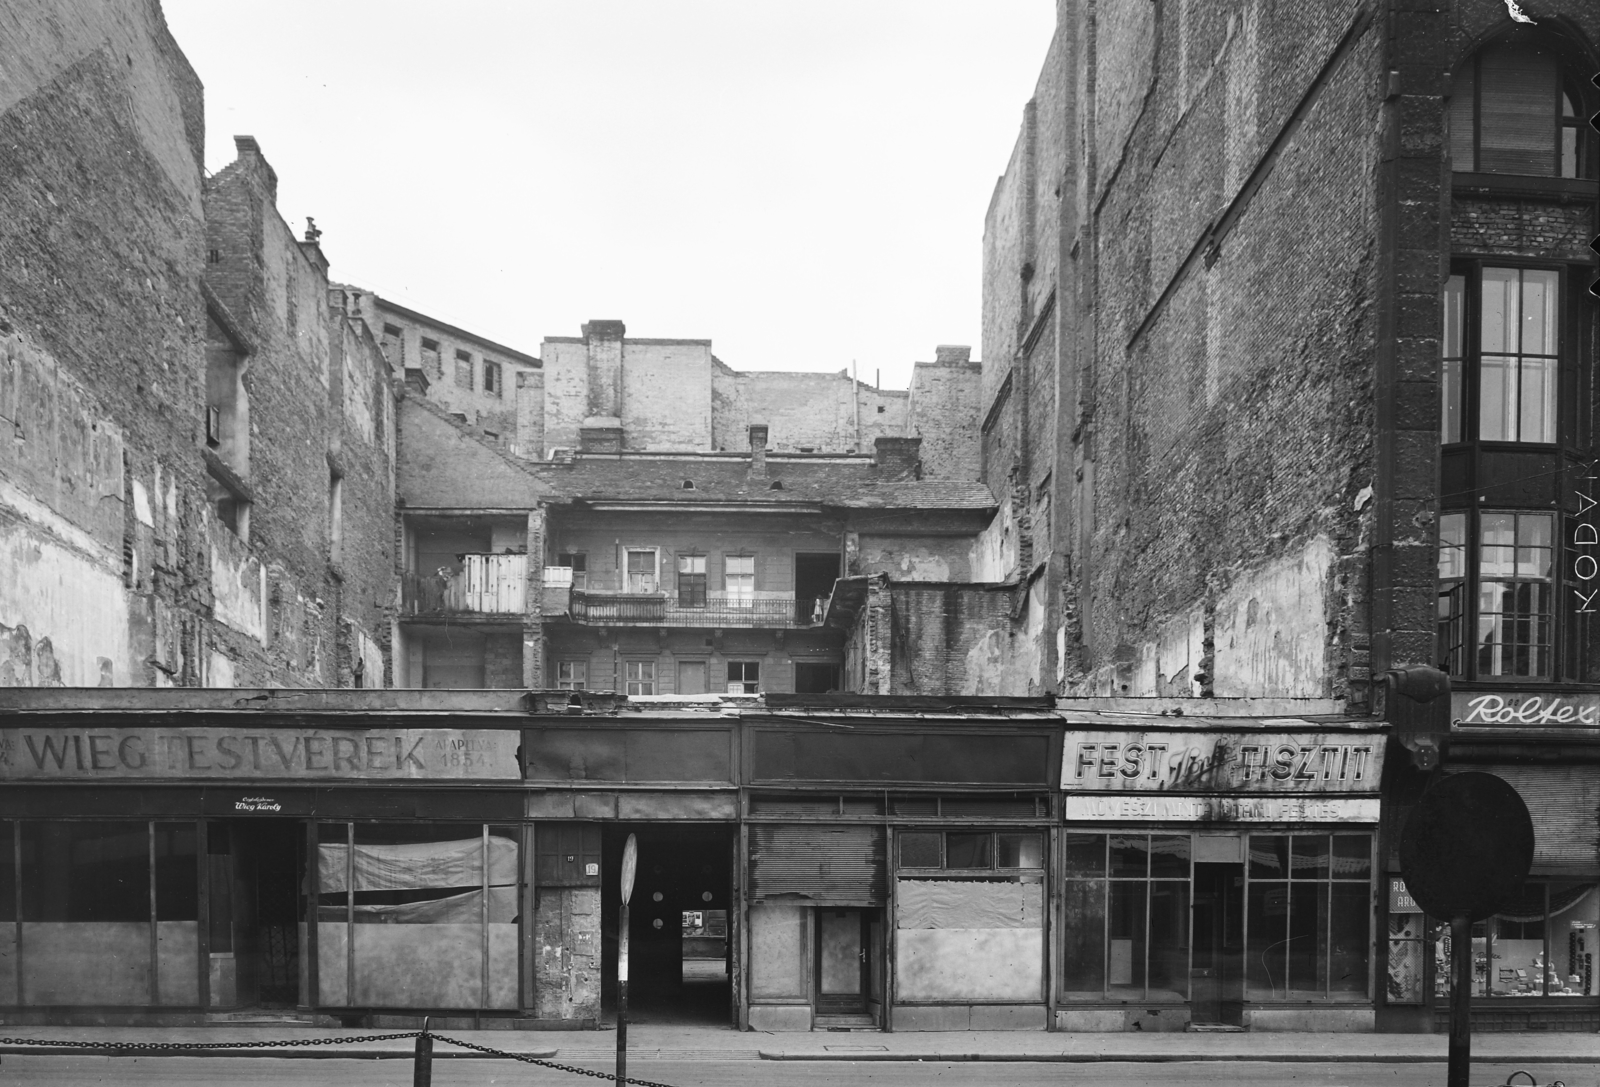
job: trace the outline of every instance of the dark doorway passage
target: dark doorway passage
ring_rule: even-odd
[[[1194,864],[1193,943],[1191,966],[1191,1019],[1197,1025],[1237,1026],[1242,1023],[1243,1001],[1243,916],[1244,912],[1243,865],[1239,863],[1199,863]]]
[[[301,1003],[299,939],[303,911],[304,825],[296,820],[229,820],[210,823],[207,834],[210,916],[209,932],[212,957],[212,1002],[217,1007],[291,1009]]]
[[[837,664],[800,662],[794,663],[795,693],[804,694],[819,694],[839,691],[841,683],[841,666]]]
[[[617,943],[621,855],[629,832],[638,836],[638,868],[630,906],[630,1022],[731,1024],[731,943],[734,938],[731,867],[735,828],[723,825],[618,824],[604,828],[602,839],[603,1012],[613,1022],[616,1014]]]
[[[796,553],[795,558],[795,587],[796,621],[804,625],[812,622],[817,613],[818,601],[831,595],[834,584],[840,574],[840,556],[836,553]]]

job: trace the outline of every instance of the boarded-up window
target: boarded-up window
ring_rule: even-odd
[[[800,896],[815,905],[868,906],[882,905],[886,898],[884,833],[881,827],[861,826],[835,827],[779,826],[753,826],[750,889],[753,902],[786,895]]]
[[[1001,1001],[1034,1002],[1043,1000],[1043,896],[1041,883],[900,879],[896,888],[896,993],[902,1001]]]

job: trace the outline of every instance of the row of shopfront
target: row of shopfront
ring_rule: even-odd
[[[12,692],[0,740],[0,1017],[8,1021],[179,1021],[264,1012],[379,1025],[427,1015],[539,1025],[595,1026],[613,1012],[622,842],[636,835],[640,867],[631,905],[631,985],[642,1014],[700,1018],[742,1028],[1170,1030],[1208,1024],[1256,1029],[1431,1030],[1447,1004],[1444,935],[1411,902],[1393,860],[1397,820],[1427,781],[1384,724],[1367,719],[1157,716],[1002,699],[926,706],[887,699],[682,705],[456,692],[321,692],[311,704],[271,692],[142,692],[163,702],[92,709]],[[1521,790],[1534,815],[1539,851],[1522,899],[1474,931],[1476,1015],[1484,1026],[1600,1027],[1598,844],[1600,771],[1581,725],[1502,722],[1475,731],[1461,723],[1445,768],[1494,769]]]

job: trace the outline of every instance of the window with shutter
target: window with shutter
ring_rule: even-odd
[[[1584,112],[1581,88],[1567,77],[1561,56],[1551,41],[1522,39],[1485,46],[1455,74],[1449,109],[1449,145],[1455,171],[1574,178],[1594,176],[1594,141],[1592,131],[1580,123]]]

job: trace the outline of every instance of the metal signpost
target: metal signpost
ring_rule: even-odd
[[[626,841],[621,868],[620,891],[621,901],[619,923],[618,958],[618,1002],[616,1080],[619,1084],[627,1084],[626,1055],[629,967],[629,902],[634,884],[637,865],[637,847],[636,836],[630,833]]]
[[[1410,894],[1428,915],[1451,922],[1451,1009],[1448,1054],[1447,1087],[1469,1087],[1471,986],[1473,981],[1472,923],[1492,916],[1517,894],[1531,866],[1534,849],[1533,823],[1521,795],[1505,780],[1484,772],[1463,772],[1433,782],[1408,817],[1400,836],[1401,871]]]

